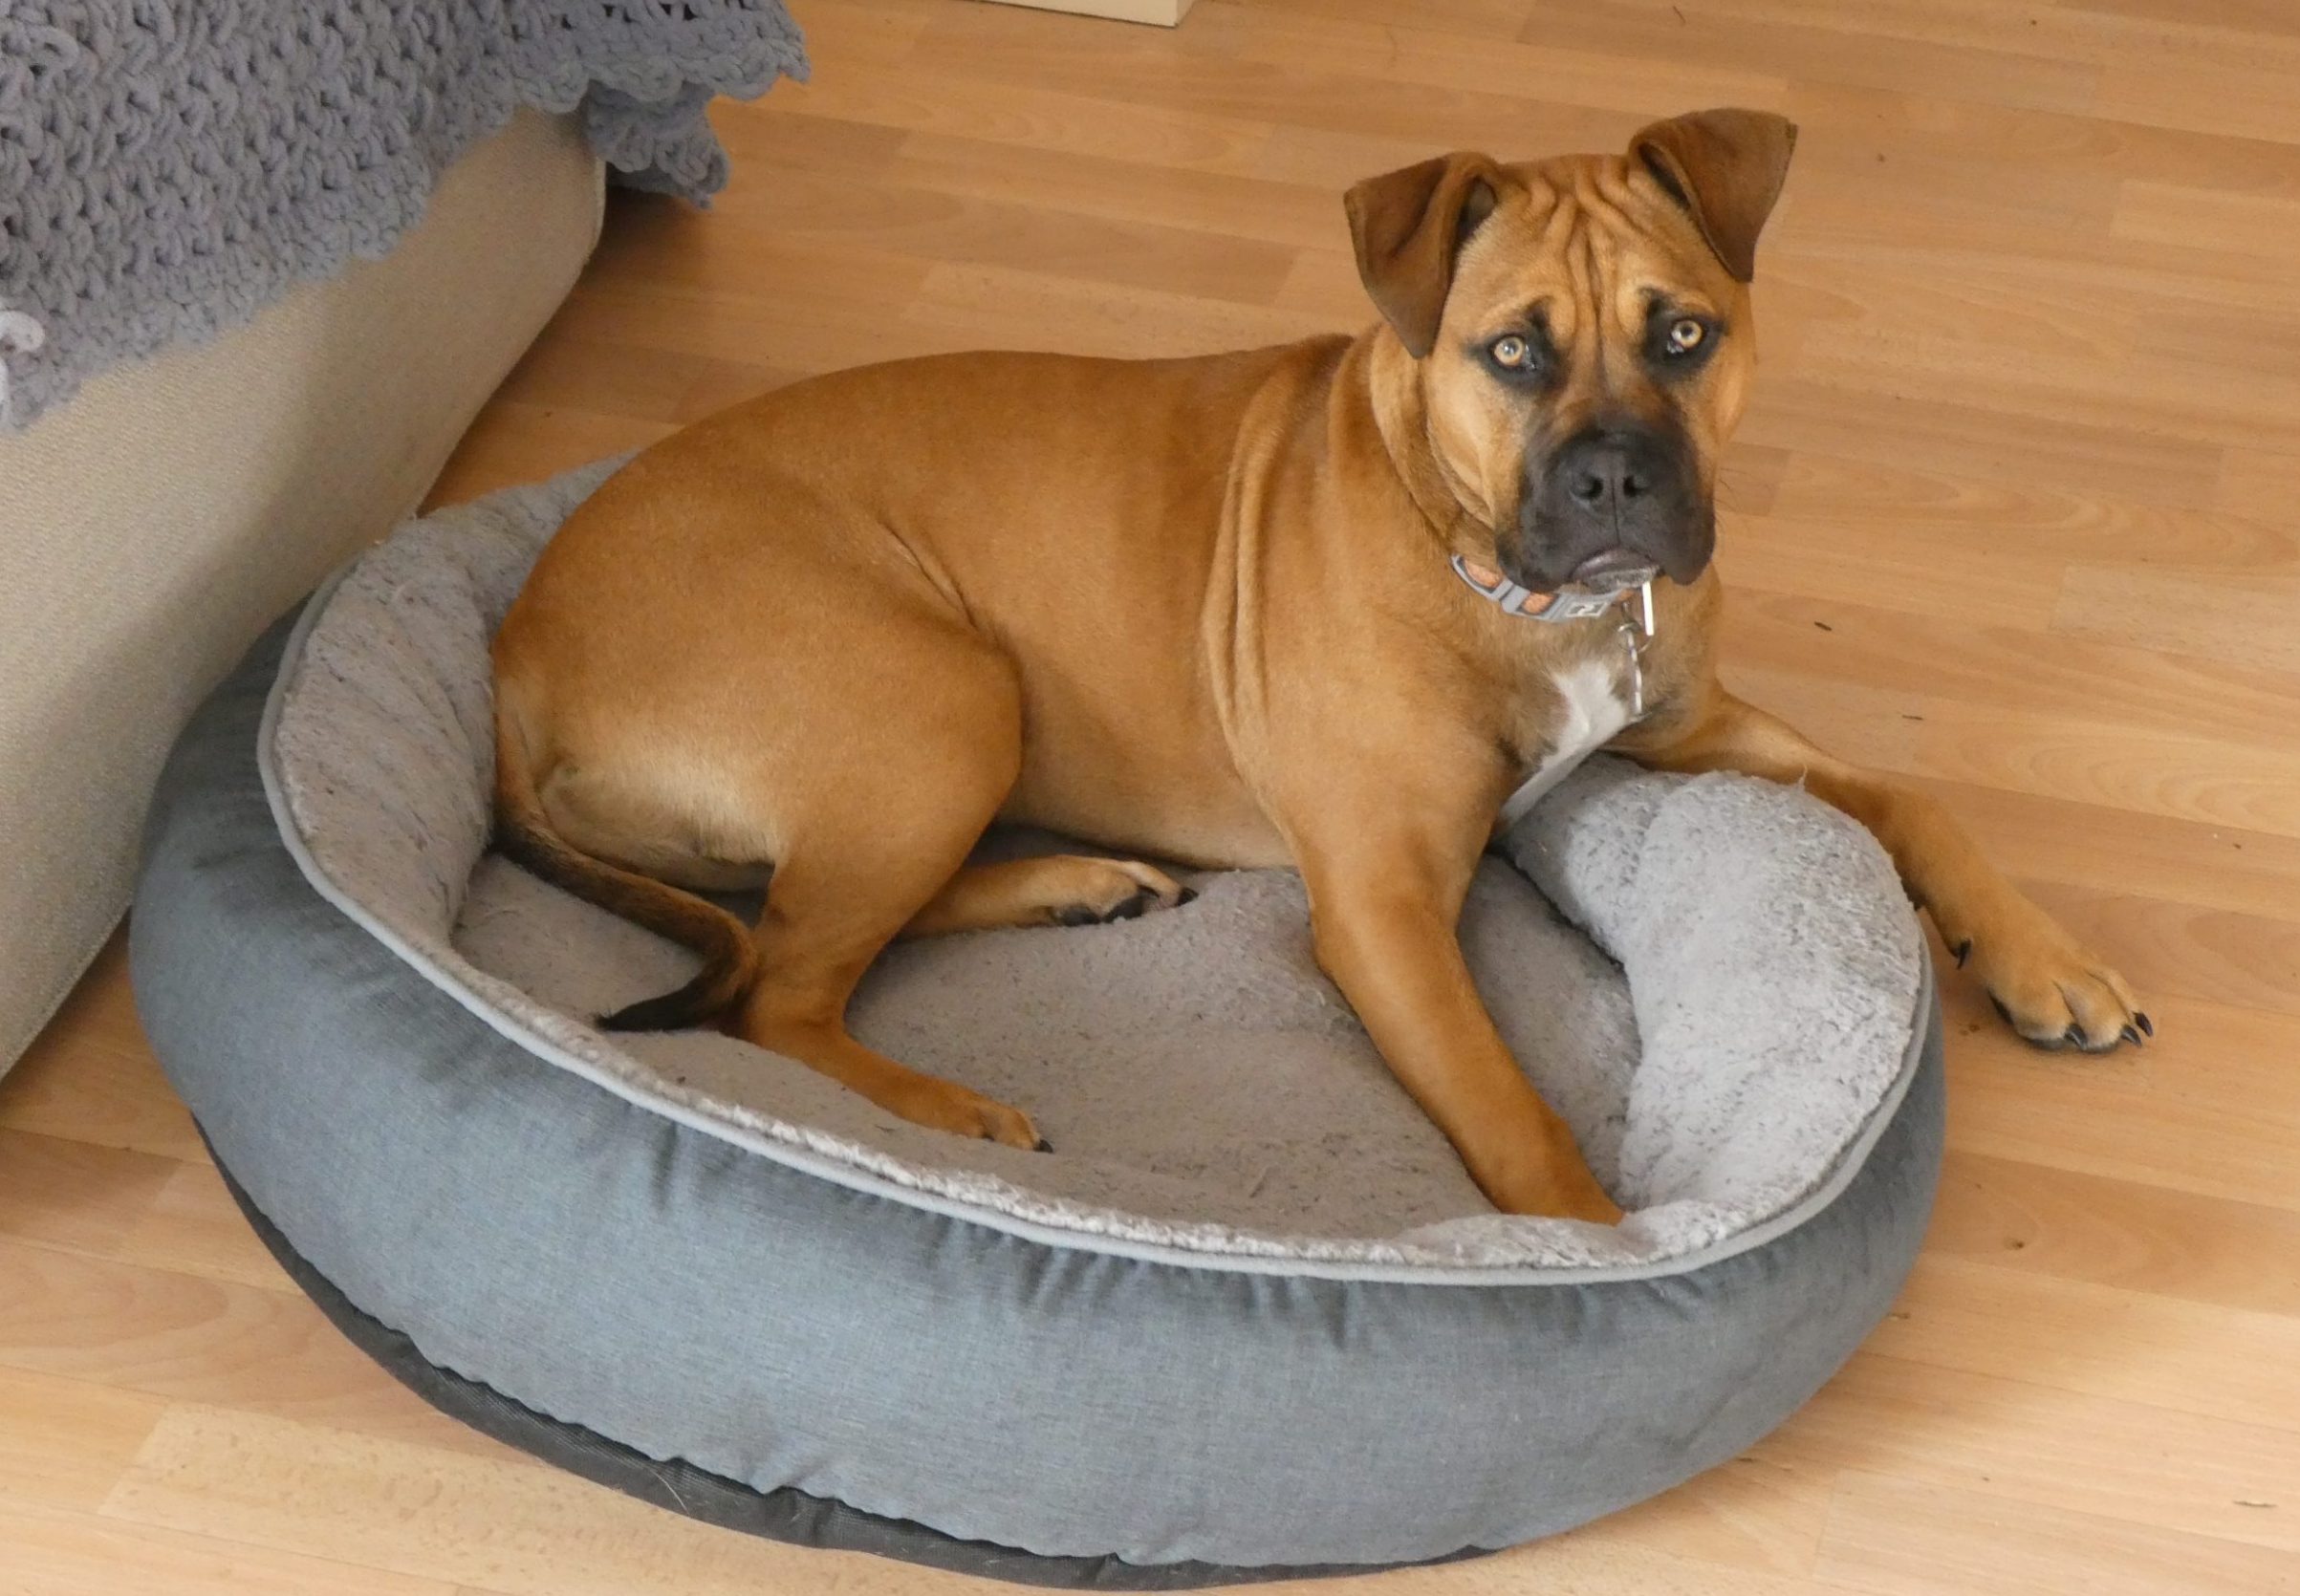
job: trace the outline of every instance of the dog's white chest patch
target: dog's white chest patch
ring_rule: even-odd
[[[1508,829],[1593,752],[1616,737],[1630,721],[1630,708],[1619,689],[1617,675],[1607,662],[1587,658],[1552,675],[1551,680],[1561,699],[1559,718],[1542,761],[1504,804],[1497,826]]]

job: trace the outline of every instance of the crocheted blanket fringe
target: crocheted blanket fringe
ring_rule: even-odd
[[[293,287],[384,253],[420,219],[440,173],[523,106],[578,114],[592,145],[626,183],[704,200],[725,183],[727,159],[704,116],[715,95],[752,97],[807,68],[800,33],[778,0],[7,0],[0,4],[0,431],[22,427],[110,364],[239,325]]]

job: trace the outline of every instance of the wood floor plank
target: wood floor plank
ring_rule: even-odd
[[[2294,1560],[2289,1552],[2164,1531],[2116,1519],[2007,1503],[1990,1492],[1928,1487],[1887,1477],[1848,1475],[1839,1486],[1817,1571],[1829,1583],[1881,1596],[2288,1596],[2295,1587]]]
[[[101,1503],[158,1423],[168,1403],[163,1398],[67,1378],[0,1369],[0,1513],[29,1506],[91,1511]],[[0,1582],[10,1574],[5,1542],[0,1541]]]
[[[2229,451],[2210,507],[2156,507],[2121,500],[2092,485],[2058,491],[2031,483],[1983,482],[1920,469],[1909,462],[1855,460],[1809,447],[1775,450],[1784,460],[1774,510],[1789,517],[1844,525],[1849,531],[1877,537],[1928,540],[1946,530],[1994,536],[2018,551],[2073,561],[2145,567],[2176,551],[2182,566],[2211,568],[2217,584],[2234,585],[2253,573],[2287,574],[2300,568],[2300,532],[2276,511],[2286,486],[2300,495],[2300,460]],[[1963,555],[1963,549],[1943,550],[1944,565]],[[2289,470],[2280,483],[2274,475],[2279,463]]]
[[[955,76],[930,63],[887,62],[842,77],[822,70],[802,91],[776,97],[775,113],[794,117],[827,117],[916,133],[943,134],[1012,146],[1023,151],[1120,158],[1157,171],[1248,171],[1272,134],[1271,123],[1258,119],[1179,113],[1157,105],[1120,105],[1085,94],[1021,85],[988,86]]]
[[[2293,1481],[2300,1481],[2300,1432],[2190,1416],[2022,1381],[1961,1374],[1863,1352],[1793,1421],[1751,1450],[1754,1463],[1823,1488],[1812,1570],[1829,1564],[1834,1486],[1845,1478],[1877,1478],[1983,1494],[1993,1500],[2293,1554],[2300,1553],[2300,1512],[2294,1512]]]
[[[2223,585],[2222,573],[2208,567],[2135,572],[2127,568],[2083,565],[2066,569],[2050,611],[2053,629],[2063,635],[2141,645],[2163,654],[2253,665],[2300,676],[2300,630],[2289,623],[2300,615],[2300,573],[2255,576],[2240,585]],[[2210,591],[2214,594],[2209,605],[2187,605],[2171,595]]]
[[[1617,113],[1633,124],[1650,119],[1655,105],[1733,104],[1770,109],[1786,93],[1785,79],[1763,61],[1736,63],[1695,50],[1665,57],[1644,56],[1629,71],[1629,57],[1595,47],[1577,31],[1543,26],[1547,6],[1519,6],[1515,38],[1486,31],[1460,32],[1441,26],[1401,29],[1373,3],[1345,7],[1288,0],[1266,8],[1229,5],[1209,11],[1206,23],[1179,41],[1194,53],[1294,69],[1314,69],[1444,91],[1464,90],[1537,99],[1546,104]]]
[[[2167,1010],[2191,1000],[2289,1017],[2300,1014],[2300,931],[2291,920],[2213,911],[2130,895],[2116,888],[2034,885],[2031,895],[2089,945],[2109,950],[2146,974],[2137,977],[2163,995]],[[2289,1096],[2279,1090],[2261,1106],[2271,1114]],[[2210,1068],[2212,1061],[2191,1053],[2199,1064]]]
[[[1348,1596],[1615,1596],[1622,1591],[1643,1596],[1843,1596],[1842,1589],[1799,1576],[1679,1554],[1621,1533],[1616,1524],[1601,1522],[1558,1538],[1463,1564],[1435,1569],[1420,1568],[1334,1581],[1287,1583],[1260,1588],[1289,1596],[1317,1596],[1324,1591]]]
[[[1639,1560],[1656,1553],[1685,1568],[1703,1570],[1722,1584],[1794,1582],[1799,1588],[1814,1568],[1826,1525],[1833,1477],[1827,1470],[1786,1463],[1760,1446],[1702,1476],[1688,1488],[1668,1492],[1575,1531],[1564,1542],[1584,1558],[1607,1552],[1625,1561],[1620,1576],[1640,1582],[1620,1587],[1644,1590],[1655,1573]],[[1536,1554],[1528,1566],[1538,1574],[1562,1574],[1566,1568]],[[1593,1595],[1616,1587],[1595,1580],[1587,1587]]]
[[[855,1555],[807,1552],[705,1526],[522,1458],[481,1457],[378,1436],[315,1430],[288,1420],[186,1404],[168,1411],[104,1507],[105,1516],[126,1523],[204,1533],[285,1554],[341,1558],[409,1578],[478,1585],[511,1596],[747,1596],[773,1590],[835,1589],[846,1568],[865,1564]]]
[[[2300,504],[2300,453],[2234,449],[2226,452],[2213,502],[2219,507],[2281,527],[2289,527],[2293,507]]]
[[[0,1129],[0,1235],[91,1250],[116,1246],[150,1210],[170,1177],[184,1166],[159,1154]]]
[[[354,1348],[301,1295],[67,1252],[0,1237],[0,1370],[76,1380],[121,1391],[273,1416],[319,1430],[419,1440],[429,1446],[492,1456],[503,1452],[496,1444],[430,1410]]]
[[[747,360],[570,338],[537,346],[498,390],[497,400],[553,411],[569,411],[661,425],[683,424],[747,398],[785,384],[805,374]]]
[[[2023,880],[2115,890],[2193,909],[2221,910],[2273,922],[2300,916],[2300,840],[1924,775],[1919,784],[1948,807],[1994,857],[2015,867]],[[2113,882],[2103,880],[2102,858],[2116,860]]]
[[[1767,669],[1889,691],[1923,690],[1939,699],[2074,723],[2108,723],[2142,744],[2159,736],[2224,735],[2280,756],[2290,750],[2289,705],[2300,680],[2269,669],[2188,658],[2088,639],[2040,636],[2027,627],[2002,628],[1953,616],[1905,614],[1872,605],[1823,604],[1799,593],[1744,590],[1727,595],[1724,661],[1728,669]],[[2203,766],[2198,774],[2245,781],[2250,773],[2247,759]]]
[[[1258,175],[1154,169],[1128,156],[1037,150],[939,133],[915,133],[903,139],[890,165],[887,181],[940,194],[1009,203],[1023,196],[1070,215],[1208,232],[1259,242],[1284,251],[1331,248],[1347,237],[1344,214],[1330,187],[1280,181]]]
[[[1772,377],[1761,385],[1741,436],[1750,442],[1785,447],[1821,448],[1829,453],[1983,481],[2106,494],[2139,504],[2193,505],[2207,497],[2221,470],[2221,450],[2211,444],[2137,424],[2126,419],[2080,421],[2070,413],[2094,407],[2072,398],[2060,416],[2026,414],[2018,407],[2026,396],[2007,386],[1975,398],[1948,378],[1905,381],[1892,367],[1840,360],[1793,377]]]
[[[1920,1264],[1895,1314],[1873,1335],[1868,1348],[1881,1355],[2204,1417],[2300,1430],[2300,1320],[2200,1305],[2141,1291],[2078,1283],[1928,1254]]]
[[[2300,1138],[2300,1100],[2287,1061],[2300,1055],[2300,1015],[2269,1015],[2210,1003],[2151,1000],[2159,1038],[2139,1054],[2114,1061],[2041,1053],[2001,1034],[1996,1020],[1971,983],[1951,980],[1943,996],[1952,1046],[1951,1139],[1957,1150],[2035,1167],[2136,1180],[2152,1187],[2290,1211],[2300,1209],[2300,1164],[2290,1154]],[[2261,1259],[2261,1272],[2270,1275],[2289,1261]]]
[[[1566,30],[1596,46],[1647,59],[1695,55],[1720,64],[1757,68],[1769,63],[1793,62],[1797,77],[1887,92],[1916,79],[1942,96],[2037,108],[2080,111],[2091,110],[2100,69],[2088,62],[2058,59],[2022,48],[1924,36],[1926,30],[1834,26],[1822,11],[1806,19],[1739,17],[1726,7],[1651,5],[1615,0],[1568,0],[1536,12],[1524,27],[1528,35]],[[1912,7],[1902,7],[1903,17],[1923,14]]]
[[[2033,631],[2050,628],[2063,599],[2068,567],[2053,550],[2007,544],[2001,532],[1946,526],[1927,529],[1927,536],[1877,536],[1833,521],[1785,517],[1775,507],[1754,522],[1730,524],[1718,550],[1717,569],[1732,592],[1795,593],[1808,600],[1875,605],[1920,615],[1953,615],[1969,623]],[[2105,634],[2113,640],[2130,640],[2127,631],[2111,628]]]
[[[902,318],[904,328],[934,341],[957,343],[986,331],[1002,335],[1005,346],[1076,351],[1088,344],[1104,353],[1141,357],[1172,356],[1275,342],[1321,331],[1315,319],[1225,301],[1113,285],[1056,280],[1020,270],[951,264],[933,268]],[[1045,317],[1057,311],[1061,318],[1052,330]]]
[[[2102,71],[2095,106],[2102,114],[2122,119],[2288,143],[2300,142],[2300,110],[2289,92],[2291,77],[2289,64],[2247,66],[2224,62],[2199,63],[2160,60],[2121,62]]]
[[[507,400],[491,405],[466,434],[426,500],[427,510],[520,483],[539,480],[605,457],[642,447],[677,429],[673,422]]]
[[[2300,787],[2300,745],[2276,739],[2177,733],[2158,727],[2137,732],[2105,718],[2077,720],[2064,714],[1970,705],[1944,706],[1922,725],[1917,754],[1926,771],[1945,778],[2242,830],[2259,830],[2281,836],[2300,836],[2300,822],[2290,813],[2289,795]]]
[[[144,1525],[188,1527],[278,1552],[349,1556],[366,1565],[515,1596],[758,1596],[759,1592],[952,1593],[986,1589],[980,1581],[893,1565],[854,1555],[793,1548],[710,1529],[540,1466],[457,1456],[404,1443],[336,1434],[314,1435],[280,1421],[189,1407],[170,1410],[105,1507],[107,1517]],[[1635,1588],[1660,1596],[1818,1596],[1820,1587],[1801,1579],[1685,1558],[1591,1533],[1450,1568],[1404,1570],[1368,1581],[1287,1583],[1267,1587],[1274,1593],[1378,1589],[1404,1596],[1510,1596],[1531,1587],[1562,1593]]]
[[[157,1530],[84,1515],[18,1511],[0,1504],[0,1587],[11,1596],[89,1596],[119,1591],[123,1596],[452,1596],[451,1587],[440,1582],[410,1578],[325,1557],[285,1554],[199,1533]]]
[[[1269,242],[1134,219],[1109,220],[1045,204],[1024,204],[894,183],[860,190],[848,177],[777,168],[765,178],[775,232],[792,242],[987,266],[1024,267],[1054,275],[1170,291],[1196,292],[1251,303],[1267,303],[1292,266],[1292,249]]]
[[[785,302],[803,291],[799,313],[835,311],[857,318],[899,307],[914,291],[932,262],[836,241],[794,236],[747,221],[727,227],[705,226],[696,214],[661,196],[615,195],[608,211],[617,225],[606,234],[583,278],[585,287],[618,285],[654,291],[683,289],[682,304],[698,307],[722,298],[746,306]],[[647,342],[611,301],[603,316],[590,295],[579,295],[560,312],[560,320],[594,341],[613,343]]]
[[[1958,1150],[1948,1159],[1928,1247],[1936,1255],[2211,1305],[2300,1317],[2300,1208],[2246,1203]]]
[[[1887,91],[1795,79],[1780,109],[1797,119],[1807,138],[1890,168],[1908,158],[1988,175],[1991,182],[1967,183],[1970,189],[2004,189],[1999,163],[2025,173],[2086,173],[2123,183],[2153,183],[2226,192],[2300,193],[2300,147],[2269,140],[2111,119],[2077,112],[2042,110],[1947,96],[1922,77],[1912,75]],[[1892,207],[1880,205],[1872,208],[1880,221]],[[1848,220],[1859,221],[1859,212],[1847,206]],[[1865,186],[1875,195],[1877,172]]]
[[[169,1090],[137,1024],[126,976],[123,938],[117,933],[53,1022],[0,1084],[0,1125],[17,1131],[188,1160],[206,1156],[189,1114]]]
[[[2212,248],[2278,257],[2300,229],[2300,200],[2161,182],[2127,181],[2119,191],[2113,226],[2116,237],[2192,246],[2201,239],[2210,239]]]
[[[1340,53],[1308,53],[1280,63],[1196,47],[1189,37],[1117,41],[1045,27],[1043,17],[969,15],[944,9],[922,34],[917,54],[954,75],[983,83],[1089,93],[1127,105],[1158,104],[1236,119],[1269,119],[1323,132],[1383,135],[1435,150],[1497,142],[1497,129],[1534,147],[1581,148],[1598,136],[1615,144],[1636,125],[1637,115],[1557,102],[1526,83],[1513,92],[1431,85],[1336,68]],[[1209,5],[1193,32],[1224,21],[1220,11],[1245,11],[1227,0]]]
[[[251,1230],[212,1163],[179,1165],[126,1233],[95,1251],[119,1261],[195,1275],[207,1280],[249,1285],[285,1293],[294,1289],[291,1280]]]
[[[2140,295],[2076,303],[2041,296],[2014,272],[1980,265],[1950,268],[1803,257],[1768,275],[1764,306],[1764,352],[1769,360],[1793,356],[1800,366],[1840,359],[1866,361],[1888,371],[1925,352],[1941,364],[1959,359],[1990,373],[2029,372],[2047,361],[2067,370],[2096,370],[2128,359],[2139,344],[2146,316]]]

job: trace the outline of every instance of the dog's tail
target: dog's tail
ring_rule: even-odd
[[[698,975],[676,991],[637,1003],[599,1019],[602,1028],[622,1031],[668,1030],[702,1025],[740,1000],[757,978],[758,955],[749,931],[734,916],[693,894],[583,853],[554,831],[537,797],[532,770],[512,712],[499,708],[497,720],[496,846],[506,856],[550,883],[696,951],[705,961]]]

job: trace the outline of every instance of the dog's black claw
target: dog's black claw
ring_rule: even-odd
[[[1052,1154],[1054,1150],[1052,1144],[1042,1136],[1036,1142],[1032,1150],[1038,1153]]]
[[[1146,889],[1138,892],[1107,912],[1103,918],[1112,922],[1140,917],[1155,901],[1155,895]]]
[[[1973,946],[1972,938],[1968,938],[1959,942],[1953,950],[1957,966],[1961,969],[1965,966]]]
[[[2134,1022],[2144,1035],[2151,1037],[2155,1034],[2153,1024],[2148,1015],[2144,1012],[2136,1012]]]
[[[2140,1032],[2132,1024],[2128,1024],[2122,1029],[2120,1034],[2122,1040],[2135,1046],[2140,1046],[2143,1040]]]
[[[2004,1002],[1992,991],[1988,995],[1990,1003],[2000,1018],[2025,1041],[2043,1050],[2058,1050],[2072,1046],[2081,1047],[2085,1043],[2080,1026],[2072,1024],[2059,1036],[2037,1036],[2024,1030]]]
[[[1180,907],[1195,901],[1200,895],[1197,889],[1185,886],[1181,889],[1175,907]]]
[[[1064,926],[1081,926],[1111,923],[1139,917],[1159,902],[1158,895],[1147,889],[1141,889],[1108,909],[1097,909],[1085,905],[1067,905],[1053,912],[1054,923]],[[1186,892],[1181,901],[1187,901],[1192,895]]]

